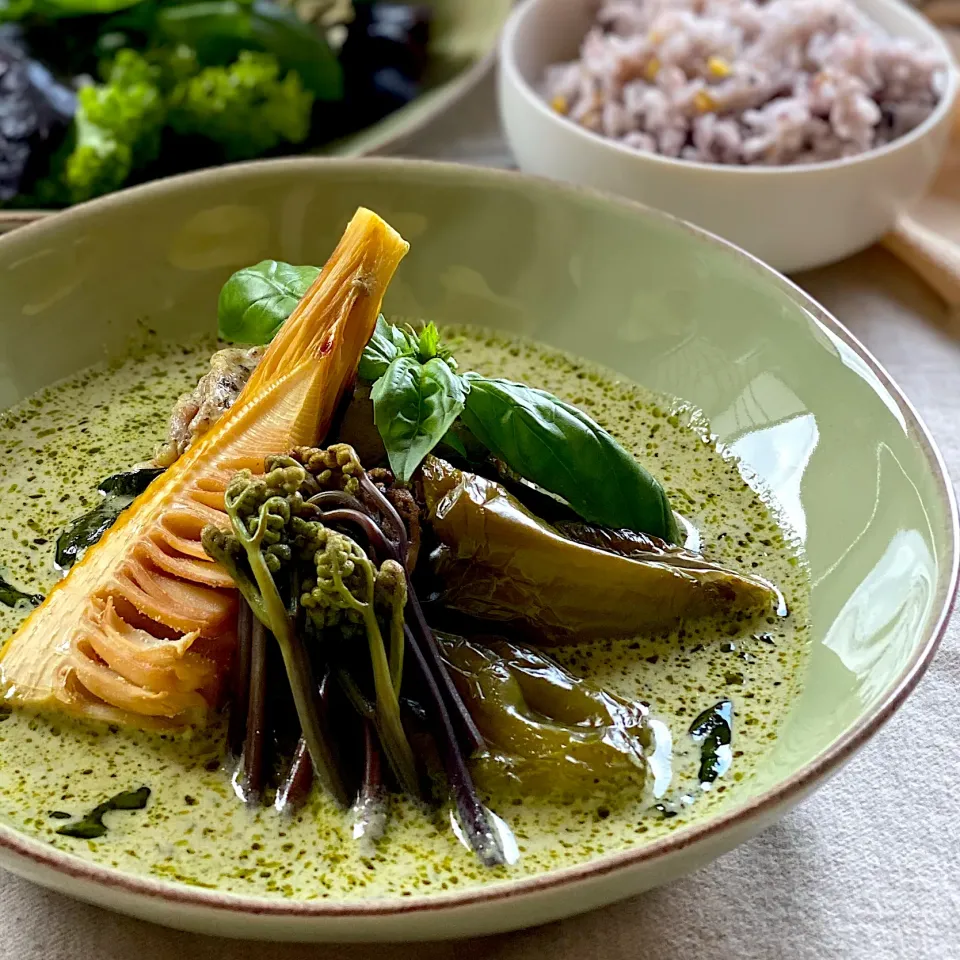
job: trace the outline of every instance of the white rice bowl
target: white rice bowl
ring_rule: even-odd
[[[586,128],[637,150],[693,161],[733,165],[789,165],[829,161],[860,154],[893,141],[917,127],[933,112],[943,93],[947,66],[939,53],[908,39],[890,37],[847,0],[606,0],[581,45],[579,60],[547,67],[542,92],[553,109]]]

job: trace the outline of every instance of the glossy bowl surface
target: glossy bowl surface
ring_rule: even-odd
[[[755,783],[710,818],[660,841],[538,877],[437,896],[332,902],[245,898],[101,868],[0,826],[0,864],[39,883],[110,908],[178,927],[244,937],[329,940],[446,938],[505,930],[573,914],[637,893],[705,863],[774,821],[839,767],[902,704],[933,656],[954,595],[957,575],[957,520],[953,495],[937,452],[913,410],[877,363],[837,322],[787,280],[720,240],[626,201],[515,174],[420,162],[291,160],[231,167],[156,183],[81,207],[0,238],[0,408],[86,365],[123,352],[138,321],[172,338],[214,326],[218,288],[234,269],[270,256],[294,262],[323,262],[357,205],[371,206],[401,231],[413,245],[388,293],[387,311],[445,322],[472,323],[530,336],[598,362],[655,390],[684,398],[705,411],[722,443],[742,460],[746,473],[775,499],[806,547],[812,575],[814,644],[806,686]]]
[[[575,58],[600,0],[523,0],[504,28],[500,44],[499,104],[507,137],[521,170],[613,192],[670,213],[728,239],[783,272],[799,271],[839,260],[877,241],[927,190],[940,165],[949,135],[960,79],[949,45],[935,27],[902,0],[854,0],[858,6],[892,36],[907,37],[939,51],[948,66],[944,93],[934,113],[914,131],[884,147],[844,160],[786,167],[736,167],[679,160],[634,150],[584,128],[551,110],[538,91],[546,66]]]

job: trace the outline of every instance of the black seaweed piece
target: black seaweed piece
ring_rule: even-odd
[[[82,839],[95,839],[104,835],[108,829],[103,821],[104,814],[118,810],[139,810],[145,808],[151,792],[148,787],[144,786],[136,790],[121,792],[96,807],[82,819],[57,829],[56,834]]]
[[[164,471],[160,468],[140,468],[107,477],[97,488],[104,499],[93,509],[70,523],[59,536],[56,543],[55,560],[57,567],[66,570],[73,566],[84,550],[97,543],[125,509]]]
[[[249,686],[246,731],[237,785],[244,800],[252,805],[262,800],[265,776],[265,747],[267,683],[268,679],[267,654],[268,632],[258,618],[254,617],[251,630]]]
[[[39,606],[44,600],[44,596],[37,594],[30,594],[22,591],[14,587],[0,576],[0,603],[10,607],[15,607],[17,604],[25,601],[34,606]]]
[[[132,499],[125,497],[108,497],[96,507],[67,526],[56,541],[55,559],[56,565],[65,570],[73,566],[80,557],[83,551],[99,541],[107,530],[112,526],[123,509],[130,505]]]
[[[689,733],[693,740],[701,744],[701,759],[699,771],[700,784],[710,784],[728,771],[732,761],[732,753],[731,749],[733,718],[733,703],[728,699],[724,699],[704,711],[694,720],[689,729]]]
[[[164,472],[164,468],[141,467],[133,470],[119,473],[109,476],[99,484],[98,489],[103,495],[124,496],[134,498],[138,496],[146,490],[148,486]]]

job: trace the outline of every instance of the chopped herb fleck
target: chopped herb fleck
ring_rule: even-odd
[[[80,820],[60,828],[56,832],[61,835],[82,839],[95,839],[104,835],[108,830],[102,819],[106,813],[117,810],[139,810],[145,807],[151,792],[149,788],[145,786],[136,790],[122,792],[95,807],[92,811]]]

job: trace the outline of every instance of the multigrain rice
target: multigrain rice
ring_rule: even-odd
[[[547,67],[543,92],[553,109],[585,127],[638,150],[707,163],[780,165],[826,161],[858,154],[892,141],[915,128],[934,110],[943,89],[946,65],[938,54],[906,39],[889,37],[847,0],[628,0],[606,0],[582,44],[579,60]]]

